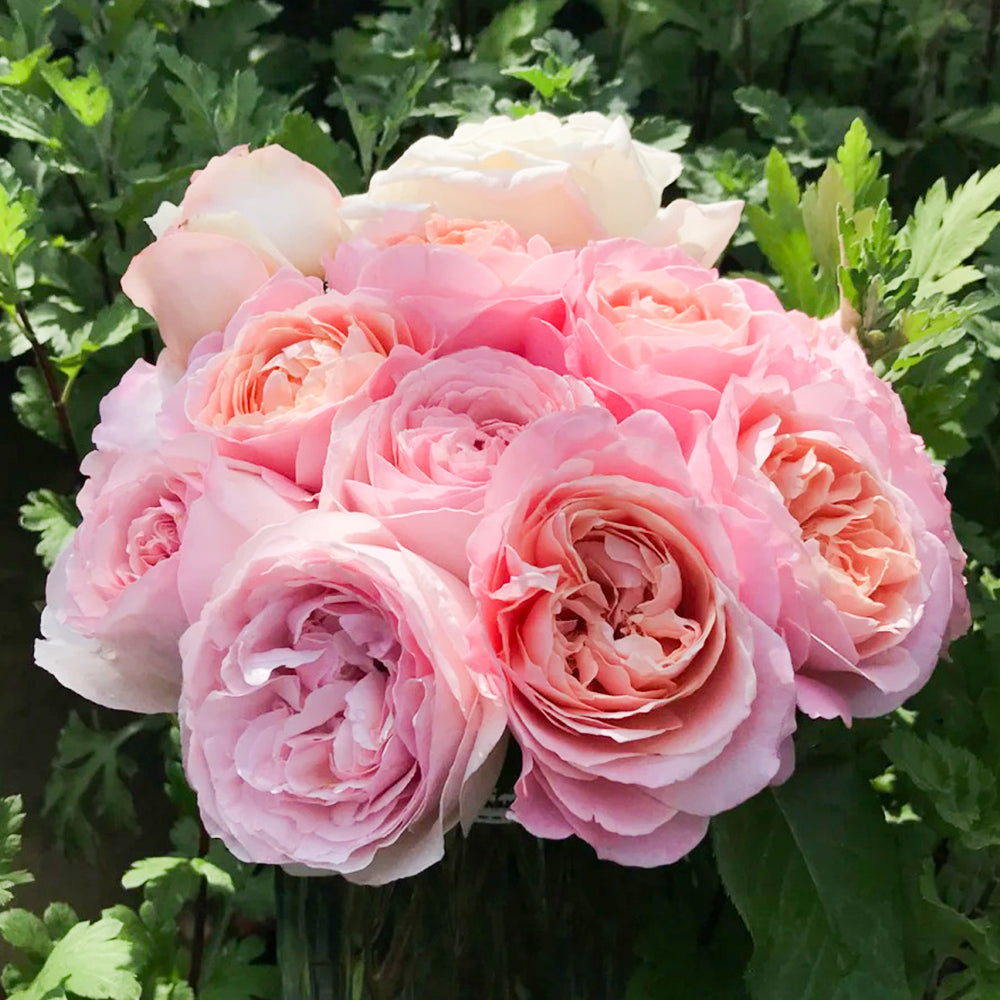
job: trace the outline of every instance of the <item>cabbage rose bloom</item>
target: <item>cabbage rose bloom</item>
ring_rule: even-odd
[[[320,506],[363,511],[378,517],[405,546],[464,578],[468,571],[464,543],[480,519],[493,468],[510,442],[535,420],[550,413],[595,403],[592,392],[578,379],[560,375],[511,354],[483,347],[466,350],[429,361],[411,352],[398,350],[355,398],[338,412],[331,430],[331,443],[324,472]]]
[[[442,858],[444,833],[459,823],[469,825],[491,792],[503,755],[504,710],[490,679],[470,670],[471,653],[465,633],[474,616],[474,605],[465,584],[397,545],[377,521],[364,515],[313,511],[261,531],[239,548],[221,575],[201,617],[183,637],[184,689],[180,713],[185,767],[207,830],[243,860],[288,865],[299,871],[339,872],[353,881],[376,884],[417,873]]]
[[[743,202],[733,201],[704,206],[682,199],[660,209],[662,191],[682,172],[679,155],[633,140],[624,120],[592,112],[574,114],[563,120],[543,111],[515,119],[498,116],[481,123],[461,123],[450,138],[427,136],[412,144],[393,164],[373,176],[367,194],[346,199],[345,214],[371,218],[371,202],[388,206],[425,205],[443,215],[459,218],[498,220],[509,224],[525,238],[538,234],[557,247],[579,247],[590,241],[615,236],[632,236],[662,245],[679,245],[704,263],[712,263],[724,249],[738,224]]]
[[[276,144],[251,151],[244,144],[210,160],[206,167],[194,173],[179,207],[165,202],[149,221],[157,240],[134,257],[122,280],[122,289],[131,300],[154,316],[166,347],[182,363],[200,337],[223,328],[242,303],[282,267],[292,267],[306,275],[322,275],[323,260],[348,234],[340,215],[341,196],[334,183],[318,169]]]
[[[238,311],[227,327],[220,344],[210,337],[200,346],[181,385],[184,412],[192,427],[211,435],[221,453],[257,463],[314,490],[319,488],[331,422],[337,407],[357,391],[398,344],[426,351],[432,342],[426,325],[411,325],[387,298],[359,291],[345,295],[332,291],[324,293],[318,279],[305,279],[292,271],[282,271]]]
[[[480,609],[483,642],[504,685],[510,728],[521,749],[523,762],[512,813],[532,834],[555,839],[574,834],[589,842],[601,857],[632,865],[653,866],[672,862],[691,850],[706,833],[709,817],[738,804],[789,772],[795,699],[792,668],[786,646],[775,630],[755,613],[774,584],[773,558],[750,534],[729,531],[739,513],[710,505],[699,494],[668,422],[652,411],[635,415],[619,425],[599,407],[545,417],[524,431],[502,455],[486,498],[486,516],[469,541],[470,583]]]
[[[968,607],[962,577],[964,556],[954,537],[942,477],[908,427],[902,406],[888,387],[872,390],[873,398],[859,398],[858,386],[816,357],[804,358],[786,350],[769,352],[751,377],[734,381],[715,421],[753,470],[768,483],[789,514],[789,532],[800,548],[794,563],[799,588],[785,614],[795,615],[802,608],[822,602],[825,608],[812,611],[812,646],[797,667],[798,704],[811,716],[877,716],[893,710],[925,684],[947,644],[967,627]]]

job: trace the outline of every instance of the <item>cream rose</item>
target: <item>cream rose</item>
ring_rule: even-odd
[[[710,263],[722,250],[738,224],[742,202],[732,201],[704,207],[682,200],[660,209],[662,191],[682,172],[679,155],[633,140],[624,120],[592,112],[574,114],[563,120],[544,111],[515,120],[498,116],[481,123],[462,123],[450,138],[427,136],[410,146],[394,164],[373,176],[367,196],[345,200],[345,212],[371,218],[370,203],[426,205],[445,215],[458,218],[500,220],[513,226],[524,238],[539,234],[556,246],[580,246],[592,240],[616,236],[635,236],[664,244],[679,244],[698,259]]]

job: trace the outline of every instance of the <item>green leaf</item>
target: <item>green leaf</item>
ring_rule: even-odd
[[[50,443],[58,445],[62,443],[61,432],[54,407],[43,377],[35,367],[21,366],[16,371],[16,377],[22,388],[11,395],[11,403],[19,421],[26,427]]]
[[[81,921],[71,906],[62,902],[52,902],[46,909],[43,915],[44,923],[50,937],[54,941],[64,937],[73,926]]]
[[[8,905],[13,896],[11,890],[17,886],[34,881],[32,875],[26,871],[13,868],[14,859],[20,851],[22,839],[20,833],[24,819],[21,796],[10,796],[0,799],[0,907]]]
[[[0,913],[0,934],[14,948],[28,955],[43,959],[51,952],[53,945],[48,931],[43,921],[34,914],[24,909],[13,908]]]
[[[92,355],[101,350],[121,343],[142,328],[145,323],[142,312],[123,295],[119,295],[111,305],[101,310],[92,321],[86,323],[70,336],[70,350],[53,358],[53,364],[69,377],[74,377]]]
[[[216,865],[200,857],[190,858],[166,856],[148,858],[135,862],[122,878],[122,886],[127,889],[137,888],[165,879],[181,869],[188,869],[196,878],[204,878],[212,891],[230,895],[235,891],[232,877]]]
[[[754,955],[747,974],[752,995],[757,1000],[909,1000],[902,955],[902,906],[894,844],[873,790],[848,764],[817,763],[800,766],[789,783],[713,820],[713,837],[720,873],[754,940]]]
[[[105,731],[96,726],[88,727],[74,711],[61,732],[50,778],[46,786],[43,812],[50,820],[59,843],[77,848],[91,859],[96,855],[98,839],[93,820],[100,817],[113,826],[135,828],[136,818],[131,795],[125,782],[136,770],[136,763],[121,748],[140,731],[163,724],[155,715],[139,719],[117,730]]]
[[[522,41],[538,37],[550,26],[553,18],[565,4],[566,0],[516,0],[495,15],[491,22],[478,36],[473,55],[478,62],[501,63],[510,56],[511,51]]]
[[[815,274],[817,264],[803,217],[799,187],[784,156],[773,147],[765,163],[765,176],[767,184],[767,210],[757,205],[746,206],[745,216],[759,246],[783,281],[782,298],[786,305],[820,317],[836,307],[836,286],[832,278],[822,283]]]
[[[89,67],[85,76],[67,77],[59,65],[53,62],[46,62],[41,65],[41,75],[60,99],[64,102],[75,117],[87,127],[94,127],[102,120],[108,109],[110,102],[110,93],[103,84],[98,67],[93,64]]]
[[[989,209],[1000,195],[1000,165],[981,175],[977,172],[949,198],[944,180],[937,181],[917,204],[901,235],[912,255],[908,276],[917,279],[917,302],[939,293],[952,294],[983,275],[976,267],[962,265],[987,239],[1000,221],[1000,212]]]
[[[927,794],[936,812],[946,823],[962,832],[964,841],[974,849],[1000,844],[1000,810],[997,799],[997,786],[993,771],[966,748],[957,746],[933,734],[923,739],[911,731],[898,728],[884,742],[885,752],[896,767],[907,775],[916,786]]]
[[[264,943],[255,937],[234,941],[227,941],[220,950],[208,981],[204,983],[198,993],[199,1000],[277,1000],[280,994],[280,977],[276,967],[256,962],[265,952]]]
[[[881,154],[874,151],[866,128],[861,118],[856,118],[844,138],[843,144],[837,149],[836,168],[854,208],[876,207],[887,197],[888,179],[880,175],[881,165]]]
[[[79,514],[73,502],[67,497],[48,489],[41,489],[30,492],[20,510],[19,522],[24,529],[41,534],[35,550],[47,568],[51,567],[59,553],[69,540],[79,522]]]
[[[0,132],[14,139],[21,139],[57,149],[60,144],[55,132],[54,117],[49,105],[32,94],[7,87],[0,87]]]
[[[103,917],[95,923],[80,923],[71,928],[63,938],[56,943],[41,969],[30,985],[14,994],[20,1000],[43,1000],[54,990],[67,991],[90,1000],[139,1000],[142,990],[134,969],[133,945],[121,937],[124,927],[119,919]]]

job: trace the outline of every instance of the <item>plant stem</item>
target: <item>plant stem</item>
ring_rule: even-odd
[[[799,22],[793,29],[783,66],[780,84],[780,94],[785,95],[789,90],[794,63],[800,46],[803,28],[803,23]]]
[[[42,377],[54,408],[64,447],[76,460],[78,456],[65,403],[54,368],[46,351],[36,336],[26,309],[23,303],[17,303],[16,312],[24,333],[29,342],[36,365]]]
[[[93,234],[97,234],[99,226],[76,179],[72,174],[67,174],[66,177],[72,193],[86,224]],[[97,255],[97,264],[101,279],[102,288],[106,302],[109,304],[114,300],[115,294],[112,287],[111,276],[103,250],[102,248]]]
[[[888,8],[888,0],[881,0],[874,28],[868,63],[868,69],[865,80],[865,96],[871,93],[877,67],[877,58],[883,35]]]
[[[1000,27],[1000,0],[991,0],[987,28],[983,59],[984,70],[979,97],[980,102],[985,103],[989,98],[997,51],[997,45],[998,27]]]
[[[198,895],[195,904],[195,923],[193,935],[188,983],[191,989],[198,995],[205,948],[205,935],[207,916],[207,879],[203,876],[200,883]],[[203,825],[200,825],[199,846],[199,857],[203,858],[207,855],[210,844],[210,839]]]
[[[741,43],[741,54],[743,83],[748,84],[752,83],[753,75],[752,48],[752,42],[749,13],[746,0],[737,0],[736,7]]]

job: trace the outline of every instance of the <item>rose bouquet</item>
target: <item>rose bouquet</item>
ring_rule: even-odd
[[[797,716],[851,720],[891,712],[924,684],[948,643],[968,626],[963,553],[953,534],[942,474],[911,430],[898,396],[873,373],[845,315],[820,320],[784,308],[768,286],[712,269],[740,220],[740,203],[660,202],[680,168],[678,156],[632,140],[623,121],[585,113],[563,121],[544,114],[460,126],[451,139],[423,138],[372,180],[368,193],[344,199],[323,173],[277,146],[234,149],[195,174],[179,206],[164,205],[150,223],[157,239],[133,259],[121,285],[157,322],[165,347],[155,365],[139,360],[104,400],[78,503],[84,520],[51,572],[36,661],[79,694],[113,708],[180,714],[184,765],[206,828],[239,858],[376,885],[414,874],[441,860],[448,830],[471,826],[495,789],[510,741],[517,747],[510,818],[538,838],[581,838],[603,858],[644,868],[678,861],[704,838],[710,819],[790,776]]]

